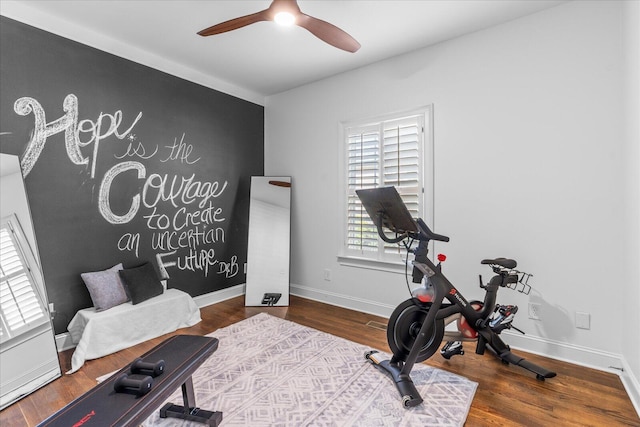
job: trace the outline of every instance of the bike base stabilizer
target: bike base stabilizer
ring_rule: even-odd
[[[556,373],[526,360],[523,358],[514,354],[509,351],[506,351],[501,354],[498,357],[504,362],[510,363],[528,370],[536,375],[536,379],[543,381],[547,378],[552,378],[556,376]]]
[[[402,403],[404,408],[414,407],[422,403],[423,401],[409,374],[402,373],[402,362],[397,363],[393,363],[389,360],[379,360],[376,356],[377,351],[370,351],[365,353],[365,358],[371,362],[374,366],[392,378],[402,398]]]

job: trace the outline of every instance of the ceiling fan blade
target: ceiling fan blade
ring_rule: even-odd
[[[273,21],[278,13],[282,12],[286,12],[294,16],[296,25],[306,29],[320,39],[329,44],[340,49],[350,52],[356,52],[362,46],[354,38],[344,31],[337,27],[327,22],[302,13],[297,3],[297,0],[273,0],[270,6],[265,10],[252,14],[229,20],[215,25],[200,31],[198,34],[202,36],[208,36],[222,33],[234,30],[257,22],[266,21]]]
[[[268,9],[256,13],[244,16],[226,21],[215,25],[200,31],[196,34],[203,36],[208,36],[222,33],[234,30],[258,22],[270,20],[270,15]]]
[[[341,29],[327,22],[302,13],[300,13],[296,18],[296,25],[297,25],[306,29],[320,39],[329,44],[340,49],[350,52],[355,52],[362,46],[353,37]]]

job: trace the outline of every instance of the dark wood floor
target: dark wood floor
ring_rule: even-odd
[[[521,352],[517,353],[530,360],[557,372],[557,377],[543,382],[537,381],[533,375],[521,368],[504,365],[488,353],[482,356],[475,354],[473,344],[468,345],[465,356],[457,356],[446,362],[438,353],[425,363],[464,376],[479,383],[467,421],[466,426],[512,426],[516,425],[539,426],[640,426],[640,420],[619,378],[615,375]],[[201,310],[202,322],[190,328],[183,329],[102,358],[86,362],[79,371],[71,375],[66,375],[0,412],[1,427],[18,426],[33,426],[94,386],[97,377],[121,368],[171,335],[178,334],[204,335],[261,312],[265,312],[378,349],[388,350],[385,332],[366,325],[370,321],[385,323],[386,319],[292,296],[290,307],[244,307],[244,297],[239,297],[206,307]],[[63,371],[69,370],[72,349],[59,354]]]

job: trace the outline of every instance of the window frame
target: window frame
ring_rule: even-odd
[[[48,309],[45,305],[45,299],[42,292],[42,284],[39,279],[39,265],[17,217],[14,213],[0,219],[0,229],[7,229],[16,252],[19,258],[25,275],[29,283],[35,299],[40,309],[40,315],[31,321],[13,330],[9,330],[4,310],[0,304],[0,322],[2,322],[3,333],[0,337],[0,343],[5,347],[21,342],[23,338],[28,337],[34,331],[38,330],[44,325],[49,325],[50,321]]]
[[[358,251],[348,249],[349,203],[349,130],[355,128],[365,128],[373,126],[380,126],[385,122],[391,122],[418,115],[422,121],[422,152],[419,160],[421,164],[419,172],[421,181],[418,185],[418,214],[428,225],[433,226],[434,176],[433,105],[429,104],[414,109],[391,113],[367,119],[340,122],[340,179],[339,183],[340,201],[340,224],[338,261],[341,265],[386,271],[404,274],[406,262],[406,250],[401,250],[397,256],[385,256],[384,251],[380,249],[382,245],[382,240],[378,238],[379,249],[375,252],[376,256],[367,256]],[[402,189],[398,189],[402,197]],[[380,163],[384,162],[382,157]]]

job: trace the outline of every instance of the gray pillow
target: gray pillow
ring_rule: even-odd
[[[103,271],[82,273],[81,276],[89,292],[96,311],[103,311],[128,301],[129,299],[119,275],[118,272],[124,268],[121,263],[111,268]]]

